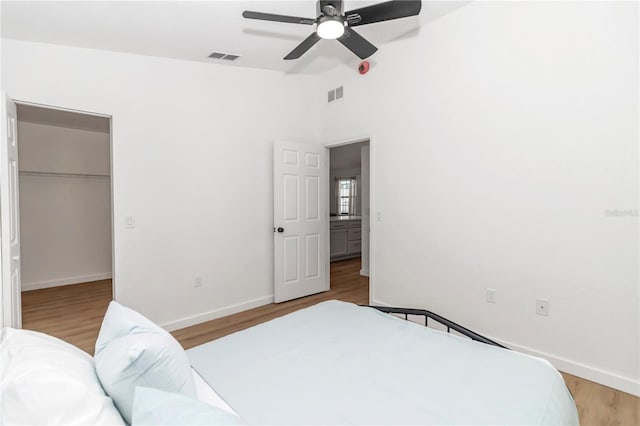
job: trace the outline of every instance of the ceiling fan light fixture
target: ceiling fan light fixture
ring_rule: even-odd
[[[335,39],[361,59],[366,59],[376,52],[377,48],[354,30],[353,27],[419,15],[422,5],[422,0],[400,1],[387,1],[344,12],[343,0],[316,0],[317,19],[251,11],[247,10],[242,13],[243,18],[306,25],[317,25],[316,29],[282,59],[287,60],[298,59],[322,39]]]
[[[325,17],[318,23],[316,31],[318,36],[323,39],[336,39],[340,37],[345,33],[344,24],[340,18],[336,17]]]

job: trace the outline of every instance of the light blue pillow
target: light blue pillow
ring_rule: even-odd
[[[117,303],[112,300],[105,315],[95,347],[94,361],[97,374],[104,389],[111,398],[127,423],[131,423],[133,400],[136,386],[152,387],[171,392],[176,392],[195,397],[195,387],[191,367],[183,348],[169,333],[138,313]]]
[[[210,405],[183,395],[145,387],[136,387],[134,400],[132,426],[143,425],[181,425],[185,426],[198,425],[242,425],[241,419],[235,415],[228,413]]]

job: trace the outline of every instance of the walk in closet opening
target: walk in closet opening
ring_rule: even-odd
[[[77,341],[70,342],[92,354],[99,322],[94,319],[103,317],[108,301],[113,299],[112,280],[112,212],[111,181],[111,121],[109,117],[31,105],[17,104],[17,114],[21,263],[22,319],[23,328],[45,332],[67,340],[71,333]]]

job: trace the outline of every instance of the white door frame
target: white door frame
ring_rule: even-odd
[[[0,311],[0,326],[5,327],[21,328],[21,311],[15,307],[20,305],[20,294],[15,292],[20,285],[20,224],[18,212],[14,208],[14,201],[18,199],[19,184],[17,172],[17,112],[15,102],[2,92],[1,100],[2,104],[2,140],[0,144],[0,191],[0,206],[2,210],[0,216],[1,234],[2,238],[0,252],[1,259],[0,264],[0,276],[2,281]]]
[[[327,175],[330,176],[330,160],[329,149],[340,146],[364,142],[369,142],[369,230],[369,303],[375,300],[374,294],[375,268],[375,232],[376,228],[373,214],[375,203],[375,175],[374,171],[375,165],[375,151],[374,138],[373,134],[363,134],[354,136],[337,139],[321,144],[327,149]],[[330,244],[327,244],[327,254],[326,273],[330,278]],[[328,190],[325,205],[329,206],[331,190]],[[327,241],[329,241],[329,236],[330,228],[329,223],[327,223]],[[330,221],[329,216],[326,221]]]
[[[114,199],[114,179],[113,156],[113,116],[108,114],[94,112],[74,109],[27,101],[10,98],[16,105],[25,105],[57,110],[71,112],[108,118],[110,122],[109,160],[110,164],[110,186],[111,208],[111,236],[112,264],[111,268],[112,278],[112,297],[116,301],[115,258],[115,254]],[[10,297],[12,308],[14,299],[13,292],[10,288],[10,283],[2,282],[2,297]],[[0,182],[0,190],[6,189],[6,182]],[[18,139],[18,144],[21,142]],[[19,204],[18,211],[19,213]]]

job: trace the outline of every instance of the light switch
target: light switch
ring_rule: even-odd
[[[126,228],[129,229],[135,229],[136,225],[134,216],[126,216]]]

